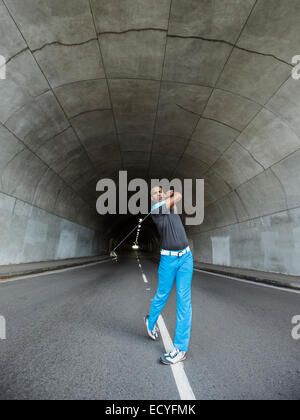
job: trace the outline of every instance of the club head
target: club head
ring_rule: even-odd
[[[114,251],[113,250],[110,254],[110,256],[114,262],[118,262],[118,256],[116,252]]]

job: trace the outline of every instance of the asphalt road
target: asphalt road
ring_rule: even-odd
[[[146,337],[142,318],[149,309],[157,284],[157,265],[148,259],[140,259],[149,283],[144,283],[136,258],[122,257],[119,264],[109,263],[0,284],[0,314],[7,319],[7,339],[0,342],[0,399],[36,399],[179,400],[179,393],[170,367],[161,365],[158,359],[164,350],[163,342],[153,342]],[[193,281],[193,325],[191,345],[187,360],[183,365],[196,399],[300,399],[300,341],[294,341],[291,335],[292,325],[291,320],[294,315],[300,314],[300,295],[196,272]],[[172,339],[174,335],[176,316],[176,295],[174,292],[162,314]]]

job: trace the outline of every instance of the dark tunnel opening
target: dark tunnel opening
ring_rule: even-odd
[[[136,228],[145,215],[137,215],[139,216],[123,217],[118,216],[110,218],[111,227],[108,234],[110,238],[109,241],[109,251],[112,251],[118,244],[124,240],[129,233],[133,230],[133,232],[118,249],[118,252],[125,252],[133,254],[134,250],[133,247],[136,243],[139,246],[138,251],[146,254],[159,254],[160,238],[157,229],[150,216],[145,222],[143,222],[140,229]],[[137,240],[138,229],[140,232]]]

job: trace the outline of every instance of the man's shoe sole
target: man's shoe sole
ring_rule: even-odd
[[[152,341],[157,341],[159,340],[159,336],[156,338],[153,337],[149,334],[148,329],[146,318],[148,317],[144,317],[144,322],[147,330],[148,336]]]

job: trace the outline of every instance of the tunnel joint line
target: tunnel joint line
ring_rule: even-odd
[[[183,110],[184,111],[188,113],[194,114],[194,115],[199,117],[200,116],[201,118],[201,115],[193,111],[189,110],[182,106],[176,103],[176,106]]]
[[[226,225],[217,226],[217,227],[210,229],[200,231],[192,233],[189,234],[192,236],[201,235],[206,234],[210,232],[213,232],[222,230],[226,228],[251,222],[267,217],[275,216],[276,215],[285,213],[300,209],[300,206],[298,206],[288,209],[284,209],[276,212],[263,214],[258,216],[252,217],[252,218],[240,221],[237,223],[230,223]]]
[[[285,198],[286,210],[287,211],[289,211],[288,204],[288,198],[287,193],[282,182],[273,169],[273,167],[270,167],[269,169],[270,171],[276,179],[280,185],[281,188],[283,192]]]
[[[24,36],[19,26],[14,18],[5,1],[5,0],[2,1],[9,15],[14,23],[25,43],[41,73],[43,76],[56,100],[58,105],[64,114],[66,121],[70,122],[66,114],[66,113],[57,97],[50,83],[41,67],[34,54],[32,53],[27,41]],[[63,183],[73,190],[76,196],[84,202],[85,202],[92,212],[94,211],[94,207],[73,189],[72,185],[70,185],[58,174],[57,174],[61,179]],[[50,168],[50,166],[45,162],[22,140],[6,126],[4,125],[7,129],[12,134],[22,143],[23,143],[28,150],[32,153],[45,165]],[[87,151],[83,145],[77,133],[73,127],[72,127],[75,135],[77,138],[83,150],[86,154],[93,167],[93,164]],[[55,174],[56,172],[52,168],[51,169]],[[97,174],[97,170],[95,169]],[[56,216],[60,217],[59,215]]]
[[[41,149],[42,148],[48,143],[56,138],[60,136],[69,130],[73,128],[72,127],[70,124],[68,127],[63,130],[52,137],[51,137],[40,144],[38,148],[36,149],[36,153],[38,153]]]
[[[263,109],[269,110],[267,107],[267,105],[272,99],[279,91],[285,83],[289,80],[291,76],[289,76],[278,88],[273,94],[266,102],[265,104],[261,106],[261,108],[254,116],[242,131],[241,133],[242,133],[247,129],[260,113]],[[207,175],[214,167],[219,160],[221,160],[228,151],[233,145],[233,144],[237,142],[239,135],[233,140],[233,141],[229,147],[222,153],[214,164],[210,166],[206,172],[204,173],[203,177]],[[298,151],[299,151],[300,147],[299,149],[284,157],[280,160],[272,165],[268,168],[267,169],[272,168],[273,166],[278,164],[291,156]],[[251,180],[254,179],[266,170],[266,168],[264,171],[249,179],[242,183],[233,190],[233,191],[237,192],[237,189],[246,184]],[[221,199],[216,199],[212,204],[220,200]],[[229,193],[220,198],[222,198],[226,197]],[[273,111],[269,111],[271,112],[275,115],[276,115]],[[247,213],[248,215],[248,210]]]
[[[73,120],[84,115],[90,114],[92,113],[101,112],[112,111],[112,109],[110,108],[97,108],[99,109],[95,109],[84,111],[71,117],[70,116],[70,120]]]
[[[167,29],[166,34],[166,39],[165,43],[164,52],[160,82],[159,88],[158,99],[156,110],[154,125],[153,129],[152,140],[150,156],[149,161],[148,178],[150,178],[150,174],[153,156],[154,143],[158,124],[158,118],[161,99],[161,95],[163,82],[165,66],[166,58],[168,43],[168,34],[170,26],[172,8],[173,4],[173,0],[171,0],[170,3],[168,21]]]
[[[149,31],[154,32],[159,32],[168,33],[168,31],[167,29],[157,28],[132,28],[127,30],[121,31],[114,31],[98,32],[98,36],[113,35],[121,35],[134,32],[145,32]]]
[[[123,169],[125,168],[123,155],[122,152],[119,132],[118,130],[117,121],[113,104],[112,97],[109,80],[106,68],[105,63],[104,57],[102,51],[101,43],[97,28],[96,21],[91,0],[89,0],[89,6],[95,32],[95,33],[97,37],[97,41],[100,57],[102,64],[106,82],[109,97],[113,119],[115,129],[115,133],[118,141],[120,158],[121,166]]]
[[[70,184],[69,184],[61,177],[59,173],[58,173],[45,162],[20,138],[6,126],[2,124],[8,131],[11,135],[12,135],[23,145],[23,149],[16,155],[11,159],[10,163],[20,154],[26,150],[27,150],[41,162],[47,168],[48,168],[61,179],[62,183],[64,184],[66,188],[70,188],[82,201],[86,203],[86,204],[91,210],[93,209],[91,205],[84,200],[73,188]],[[32,206],[40,209],[48,213],[66,220],[69,220],[65,218],[67,217],[62,216],[58,213],[56,213],[53,211],[47,210],[36,205],[21,198],[16,197],[8,193],[4,192],[1,193],[3,193],[18,200],[26,203]],[[84,225],[80,224],[81,225],[91,229],[91,227],[89,226]],[[78,222],[74,219],[73,218],[73,222],[78,224]],[[2,171],[1,181],[3,176],[3,172]]]
[[[234,44],[230,43],[229,44],[232,48],[227,58],[224,63],[223,67],[213,87],[209,97],[206,103],[202,112],[202,116],[204,116],[209,103],[216,89],[220,79],[233,53],[234,49],[239,41],[244,30],[257,4],[258,0],[255,0],[255,2],[251,9],[251,10]],[[194,130],[191,136],[188,141],[185,149],[181,157],[176,166],[172,175],[176,174],[176,172],[190,144],[199,124],[202,118],[200,117]],[[220,158],[226,152],[222,152],[224,153],[206,170],[202,176],[202,178],[204,177]],[[220,41],[208,39],[203,38],[203,41],[222,42],[228,42],[224,40]],[[238,136],[234,140],[230,146],[231,147],[234,143]],[[228,148],[226,151],[230,149]]]
[[[236,140],[236,143],[248,153],[251,157],[263,170],[264,171],[268,168],[265,168],[263,164],[258,161],[255,157],[252,152],[247,149],[247,147],[245,147],[241,142],[240,144],[239,138],[239,136]]]
[[[234,188],[230,186],[226,180],[223,180],[225,184],[229,187],[230,190],[231,191],[218,198],[214,201],[208,204],[206,207],[208,207],[222,199],[223,199],[233,192],[235,192],[239,197],[241,201],[242,202],[243,202],[240,196],[239,195],[238,189],[245,185],[251,181],[254,180],[265,172],[269,170],[271,170],[274,175],[276,175],[273,170],[273,167],[279,164],[292,156],[296,153],[300,151],[300,146],[298,149],[292,152],[275,163],[257,174],[251,178],[246,180],[236,187]],[[214,171],[213,165],[210,169],[209,171],[212,170]],[[293,210],[288,208],[284,210],[283,211]],[[249,216],[249,214],[245,206],[244,206],[247,213]],[[299,207],[298,206],[294,208],[294,209]],[[283,190],[284,188],[282,184]],[[250,221],[253,219],[249,219]],[[217,174],[219,177],[218,173]],[[279,179],[278,180],[281,182]]]
[[[230,129],[235,131],[240,134],[242,133],[242,131],[234,127],[233,127],[226,123],[210,117],[206,117],[202,115],[201,118],[201,119],[210,121],[215,122],[226,127],[230,128]]]

